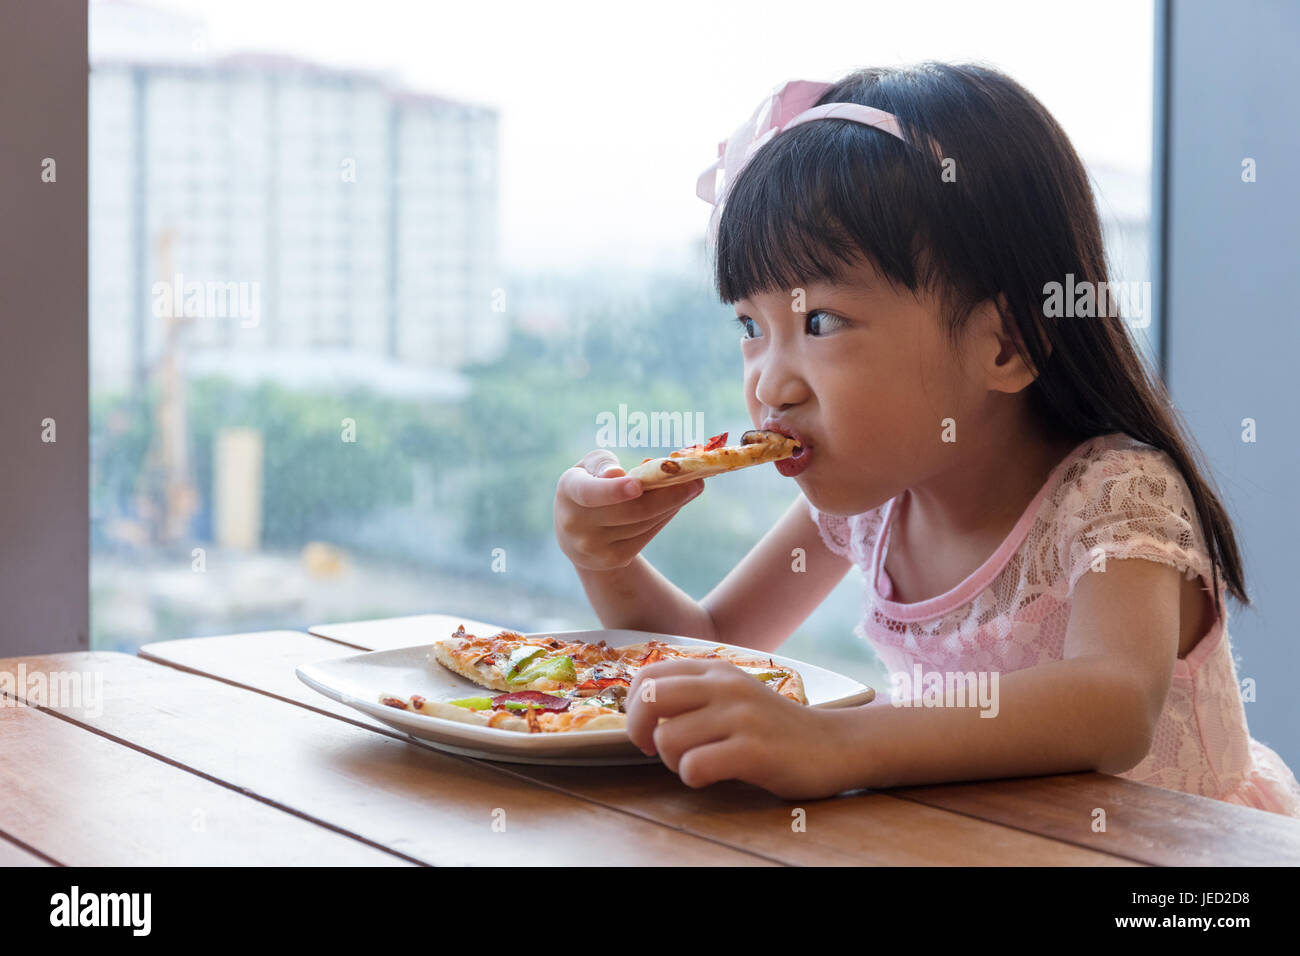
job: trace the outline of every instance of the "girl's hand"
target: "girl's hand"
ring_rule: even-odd
[[[689,786],[696,789],[721,780],[736,779],[755,784],[787,800],[831,797],[845,788],[834,777],[845,761],[834,712],[814,709],[782,697],[728,661],[719,659],[658,661],[643,668],[631,683],[627,697],[627,730],[630,738],[648,755],[657,751],[663,762]]]
[[[703,491],[704,479],[645,491],[637,479],[616,480],[626,476],[616,456],[606,448],[590,452],[574,466],[564,471],[557,485],[554,509],[555,532],[559,546],[577,569],[604,571],[627,566],[684,504]]]

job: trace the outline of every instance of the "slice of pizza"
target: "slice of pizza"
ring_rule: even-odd
[[[798,671],[785,665],[776,664],[772,658],[720,646],[709,649],[688,647],[653,640],[618,649],[626,671],[632,673],[656,661],[675,659],[725,659],[765,684],[775,692],[800,704],[807,704],[802,678]]]
[[[598,697],[580,698],[554,696],[535,691],[522,691],[487,697],[472,697],[451,701],[433,701],[416,694],[406,698],[390,695],[381,695],[380,702],[398,709],[508,731],[532,733],[548,733],[623,729],[626,725],[626,715],[621,710],[606,706],[607,700]]]
[[[564,691],[576,687],[593,666],[616,658],[616,652],[605,643],[567,642],[544,636],[527,637],[517,632],[504,630],[490,636],[480,636],[468,633],[462,624],[455,633],[433,645],[429,656],[448,669],[484,687],[507,692],[529,690],[548,692]]]
[[[753,429],[742,433],[740,445],[726,446],[727,432],[714,436],[704,443],[688,446],[673,452],[665,458],[647,458],[626,473],[626,477],[636,478],[647,488],[665,487],[760,464],[782,460],[794,456],[801,447],[797,441],[776,431]]]

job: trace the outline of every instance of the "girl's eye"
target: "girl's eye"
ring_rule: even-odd
[[[761,333],[753,319],[747,316],[737,316],[737,322],[745,333],[741,338],[753,338],[760,337]]]
[[[843,320],[832,313],[821,310],[814,310],[806,315],[806,331],[814,335],[820,335],[824,332],[834,329],[844,324]]]

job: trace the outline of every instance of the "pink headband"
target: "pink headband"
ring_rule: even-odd
[[[846,119],[883,130],[906,142],[896,117],[882,110],[854,103],[835,103],[812,106],[834,84],[805,80],[790,80],[761,102],[749,119],[717,146],[719,159],[699,175],[696,195],[715,206],[709,223],[708,237],[711,245],[715,242],[718,223],[728,189],[755,153],[778,133],[806,122],[821,119]],[[717,182],[719,170],[722,174],[721,183]]]

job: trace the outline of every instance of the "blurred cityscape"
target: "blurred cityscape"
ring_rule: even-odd
[[[631,401],[638,407],[704,415],[709,434],[747,426],[731,308],[717,304],[707,274],[702,234],[674,263],[554,275],[505,273],[499,260],[499,115],[493,108],[405,88],[395,77],[263,54],[212,56],[200,21],[138,3],[102,2],[91,6],[90,316],[92,415],[92,647],[131,650],[147,641],[429,612],[457,613],[530,631],[600,626],[552,534],[551,502],[560,472],[595,445],[597,416]],[[704,595],[787,507],[795,491],[767,474],[741,473],[723,495],[653,540],[646,556],[690,594]],[[880,679],[875,656],[852,637],[862,583],[852,573],[787,646],[786,652],[866,678]],[[1117,278],[1147,278],[1148,194],[1146,176],[1093,167]]]

